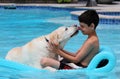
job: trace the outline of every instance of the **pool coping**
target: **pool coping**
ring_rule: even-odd
[[[109,15],[99,14],[99,17],[102,19],[116,19],[120,20],[120,16]],[[84,11],[72,11],[71,14],[77,16],[81,15]],[[98,14],[100,12],[114,12],[112,11],[108,11],[102,10],[97,10]],[[114,11],[115,12],[120,12],[118,11]]]

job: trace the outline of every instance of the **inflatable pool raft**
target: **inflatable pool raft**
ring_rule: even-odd
[[[115,66],[116,62],[116,59],[114,53],[109,47],[105,46],[101,46],[100,49],[99,53],[94,57],[90,63],[87,68],[79,69],[75,69],[73,70],[72,71],[81,71],[81,70],[86,72],[90,72],[88,71],[93,72],[108,72],[112,71]],[[12,69],[20,71],[39,71],[44,69],[37,69],[29,66],[14,62],[0,58],[0,69],[1,67],[4,68],[2,67]],[[105,66],[98,68],[97,69],[97,65],[103,60],[107,60],[108,62]],[[57,70],[58,72],[67,71],[71,71],[71,70]]]

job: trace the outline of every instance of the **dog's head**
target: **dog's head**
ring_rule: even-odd
[[[50,41],[54,41],[59,43],[60,44],[60,48],[63,48],[67,41],[72,37],[78,33],[78,29],[77,25],[72,25],[74,26],[66,27],[62,26],[64,27],[60,27],[51,33],[49,39],[50,37]]]

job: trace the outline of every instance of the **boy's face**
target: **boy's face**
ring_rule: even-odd
[[[86,24],[82,22],[80,22],[79,30],[81,30],[81,32],[85,35],[89,35],[92,31],[93,29],[89,26]]]

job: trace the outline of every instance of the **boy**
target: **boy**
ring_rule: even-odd
[[[78,30],[80,30],[83,34],[88,36],[87,40],[84,43],[80,49],[75,53],[71,53],[65,50],[61,49],[60,50],[58,46],[60,46],[54,42],[55,43],[49,43],[49,47],[48,49],[53,52],[56,53],[64,58],[62,61],[58,61],[50,58],[43,58],[41,61],[41,63],[44,67],[49,66],[53,67],[57,69],[71,69],[73,68],[66,64],[66,62],[68,62],[73,63],[80,67],[84,67],[83,68],[87,67],[93,57],[98,53],[99,49],[99,40],[95,30],[99,22],[99,17],[96,11],[94,10],[87,10],[78,17],[80,23],[80,27],[79,25]]]

